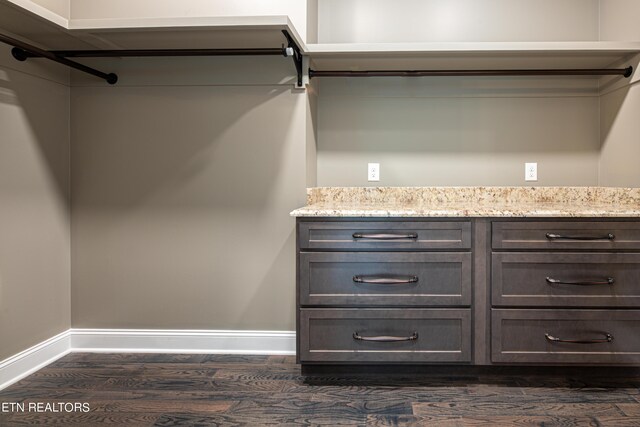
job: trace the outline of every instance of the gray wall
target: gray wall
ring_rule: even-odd
[[[630,81],[567,79],[381,79],[324,79],[320,86],[318,100],[318,186],[386,185],[390,186],[425,185],[581,185],[640,186],[640,173],[635,160],[640,153],[640,129],[637,120],[640,102],[637,86],[638,72]],[[533,2],[525,0],[403,0],[392,2],[381,0],[321,0],[319,4],[319,41],[324,43],[353,42],[458,41],[639,40],[640,2],[633,0],[546,0]],[[368,162],[381,162],[381,181],[372,183],[365,180]],[[524,162],[538,162],[539,180],[531,183],[524,180]],[[638,64],[640,57],[616,65]]]
[[[324,79],[320,85],[318,100],[318,186],[382,185],[386,186],[441,185],[597,185],[600,150],[598,81],[575,79],[406,78]],[[325,43],[348,42],[381,42],[598,40],[599,30],[599,0],[546,0],[533,2],[524,0],[434,0],[430,1],[406,0],[391,2],[383,0],[321,0],[319,4],[319,41]],[[524,181],[524,162],[538,162],[539,180],[533,183]],[[381,162],[381,181],[367,183],[366,172],[368,162]]]
[[[635,56],[620,66],[634,65],[635,72],[631,79],[609,85],[606,79],[603,83],[603,94],[601,101],[600,129],[602,145],[602,150],[600,162],[600,184],[604,186],[640,186],[640,169],[637,164],[640,154],[640,74],[637,70],[640,63],[640,54]],[[633,0],[601,0],[600,8],[601,18],[601,36],[603,40],[631,40],[640,41],[640,2]]]
[[[318,186],[368,186],[535,185],[598,185],[599,136],[599,100],[595,80],[553,80],[441,78],[430,79],[410,78],[372,78],[368,79],[326,79],[321,82],[318,111]],[[538,182],[524,182],[524,162],[538,162]],[[367,162],[381,163],[381,178],[379,182],[367,182]]]
[[[640,25],[637,24],[640,19],[640,2],[636,0],[600,0],[599,10],[600,20],[600,40],[607,41],[618,41],[622,40],[635,41],[640,41]]]
[[[600,163],[600,185],[607,186],[636,187],[640,186],[640,170],[638,163],[640,156],[640,84],[626,85],[603,96],[601,104],[601,123],[602,153]]]
[[[72,327],[124,328],[293,330],[295,302],[295,221],[287,213],[305,203],[306,173],[306,120],[309,108],[307,94],[277,82],[294,67],[284,58],[244,59],[184,58],[179,61],[132,60],[101,65],[105,69],[116,69],[123,77],[121,84],[111,88],[77,75],[72,92],[72,254],[74,265],[72,279]],[[235,72],[216,76],[226,66]],[[256,61],[260,61],[261,74],[255,74]],[[174,73],[176,66],[185,68]]]
[[[599,0],[428,0],[319,0],[319,43],[423,42],[450,41],[567,41],[598,40]],[[637,0],[622,0],[632,2]]]
[[[0,360],[10,356],[68,329],[70,325],[70,252],[69,219],[69,84],[67,70],[62,67],[32,62],[23,64],[13,61],[8,47],[0,43]]]

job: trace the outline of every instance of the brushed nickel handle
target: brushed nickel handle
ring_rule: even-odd
[[[615,283],[615,279],[611,277],[606,278],[601,280],[585,281],[569,281],[557,279],[554,279],[550,277],[546,277],[547,283],[552,284],[578,285],[582,286],[601,285],[611,285]]]
[[[605,343],[609,343],[613,341],[613,336],[609,333],[604,333],[605,338],[601,339],[581,340],[573,339],[563,339],[555,337],[545,332],[545,337],[548,341],[553,342],[569,343],[582,344],[590,344]]]
[[[396,342],[409,341],[413,341],[418,339],[418,333],[413,331],[412,335],[406,337],[396,336],[362,336],[357,332],[353,332],[353,340],[365,341],[382,342]]]
[[[615,239],[615,235],[611,233],[601,236],[570,236],[558,234],[550,233],[546,233],[547,239],[554,240],[581,240],[585,241],[600,240],[610,240],[610,241]]]
[[[393,285],[415,283],[419,280],[418,276],[413,275],[411,276],[403,276],[383,275],[371,276],[357,275],[353,277],[353,282],[357,283],[372,284],[376,284]]]
[[[409,233],[353,233],[352,237],[355,239],[362,239],[385,240],[413,239],[418,239],[418,234],[414,232]]]

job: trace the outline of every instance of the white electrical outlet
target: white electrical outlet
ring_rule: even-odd
[[[379,181],[380,179],[380,164],[378,163],[368,163],[368,181]]]
[[[537,167],[537,163],[525,163],[525,181],[536,181],[538,180]]]

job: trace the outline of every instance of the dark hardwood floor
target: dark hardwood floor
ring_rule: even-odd
[[[530,426],[640,426],[640,375],[638,371],[600,370],[577,373],[557,367],[551,374],[522,370],[469,370],[453,368],[431,368],[417,376],[411,369],[400,375],[350,375],[303,377],[293,357],[266,356],[137,354],[69,354],[21,381],[0,392],[0,403],[23,403],[28,410],[28,403],[89,403],[89,412],[22,412],[0,413],[0,426],[42,423],[94,426],[104,424],[154,426],[193,425],[345,425]]]

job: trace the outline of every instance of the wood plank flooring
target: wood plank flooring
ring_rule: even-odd
[[[587,374],[562,374],[562,368],[546,374],[508,369],[489,372],[438,368],[430,369],[428,374],[374,375],[342,375],[304,377],[293,357],[264,356],[76,353],[68,355],[4,390],[0,391],[0,403],[43,403],[85,402],[89,404],[90,412],[0,412],[0,427],[40,423],[91,426],[110,424],[127,426],[294,425],[362,425],[383,426],[406,425],[471,426],[640,426],[640,374],[637,369],[611,375],[606,369]]]

